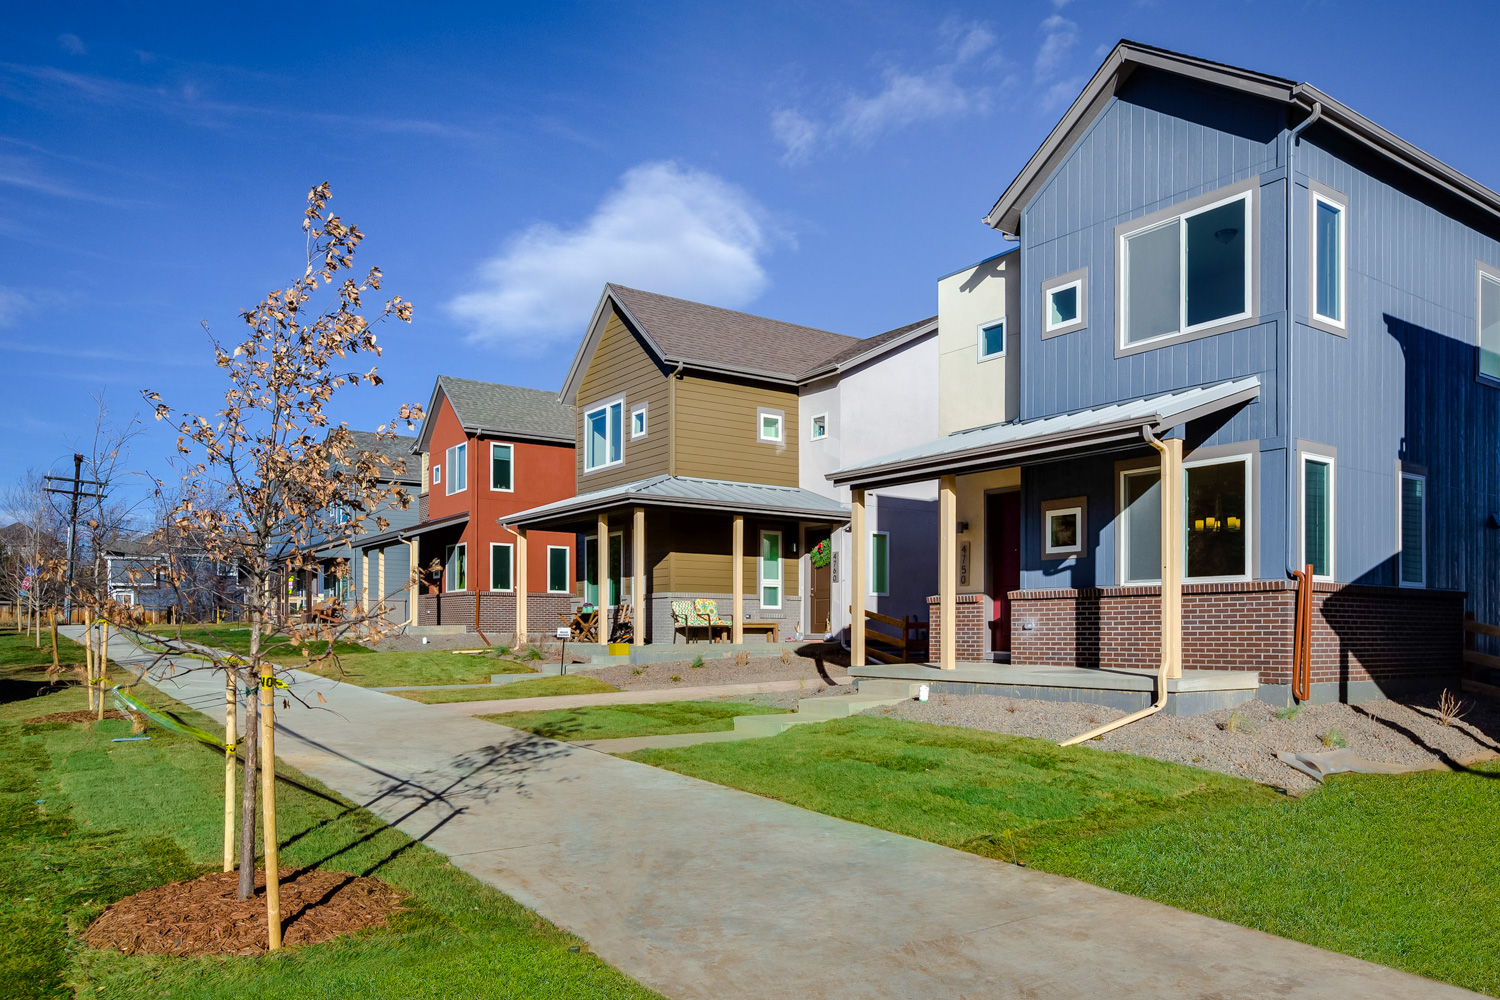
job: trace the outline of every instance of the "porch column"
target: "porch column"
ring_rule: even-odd
[[[606,609],[609,605],[609,563],[608,556],[609,548],[608,537],[609,531],[607,515],[602,512],[597,517],[596,573],[598,584],[599,632],[599,642],[608,642]]]
[[[956,476],[950,475],[939,478],[939,607],[940,611],[939,668],[946,670],[956,669],[956,598],[957,576],[956,541]]]
[[[528,611],[529,595],[528,572],[527,537],[525,529],[519,528],[512,528],[515,538],[514,556],[515,560],[513,586],[515,598],[515,637],[514,642],[518,646],[524,643],[528,627]]]
[[[851,489],[850,551],[848,583],[851,597],[850,614],[850,646],[851,666],[866,666],[865,619],[865,605],[867,585],[865,503],[865,491],[861,489]]]
[[[369,551],[362,549],[360,557],[361,566],[359,600],[362,610],[368,613],[370,608],[369,597],[370,567],[370,560]]]
[[[407,625],[412,626],[418,625],[420,621],[418,607],[421,589],[421,568],[419,562],[419,542],[416,538],[406,542],[409,550],[408,597],[408,612]]]
[[[646,627],[645,538],[645,507],[636,506],[633,511],[632,538],[632,560],[633,576],[632,583],[633,641],[635,646],[644,646],[646,642]]]
[[[386,549],[382,548],[376,551],[377,565],[377,593],[378,613],[384,618],[384,600],[387,593],[385,587],[385,573],[387,560]]]
[[[1163,440],[1160,463],[1161,543],[1161,654],[1166,676],[1173,678],[1182,677],[1183,486],[1182,441],[1179,437]]]
[[[744,515],[737,514],[733,517],[732,540],[732,618],[731,639],[734,644],[743,643],[744,567]]]

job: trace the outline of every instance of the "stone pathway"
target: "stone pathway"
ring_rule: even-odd
[[[321,691],[331,711],[294,708],[278,713],[278,756],[445,854],[459,866],[588,941],[598,956],[671,998],[911,998],[1176,998],[1423,1000],[1477,996],[1397,971],[1085,884],[906,838],[429,706],[303,674],[292,674],[295,690],[316,703]],[[161,690],[214,716],[222,710],[223,680],[199,670],[159,681]],[[110,652],[123,658],[129,651],[117,637]]]

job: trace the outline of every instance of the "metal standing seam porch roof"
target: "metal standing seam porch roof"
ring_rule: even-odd
[[[650,506],[838,522],[849,520],[849,507],[833,499],[802,488],[677,476],[660,475],[583,494],[502,517],[499,522],[507,526],[524,527],[563,523],[618,506]]]
[[[1260,394],[1259,377],[1249,377],[1027,421],[998,424],[962,431],[864,462],[834,470],[826,477],[837,485],[870,488],[931,480],[943,475],[976,472],[1078,452],[1144,441],[1144,427],[1156,435],[1194,419],[1247,402]]]

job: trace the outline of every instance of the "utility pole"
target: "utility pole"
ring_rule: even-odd
[[[81,477],[81,470],[84,459],[83,454],[75,453],[73,457],[76,468],[69,487],[54,486],[50,483],[69,483],[65,477],[46,476],[49,485],[45,487],[45,492],[70,496],[70,511],[67,536],[67,558],[64,603],[64,617],[66,622],[71,622],[72,601],[75,572],[78,514],[80,497],[104,499],[103,484],[95,480],[84,481]],[[96,489],[86,493],[81,489],[86,484]]]

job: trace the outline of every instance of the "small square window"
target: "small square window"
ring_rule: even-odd
[[[1049,296],[1049,315],[1048,324],[1053,328],[1071,323],[1077,319],[1077,295],[1078,289],[1076,285],[1070,285],[1054,290]]]
[[[643,404],[632,409],[630,423],[630,437],[634,439],[645,437],[647,433],[647,406]]]
[[[783,430],[784,415],[782,411],[758,409],[758,440],[762,442],[779,444],[783,442],[784,437]]]
[[[827,414],[820,414],[811,417],[810,434],[811,440],[821,440],[827,436]]]
[[[1081,550],[1081,526],[1082,510],[1076,507],[1051,510],[1046,513],[1045,533],[1045,550],[1047,555],[1052,556],[1075,554]]]
[[[1042,300],[1042,340],[1084,329],[1087,324],[1087,268],[1082,268],[1044,281],[1041,286]]]
[[[1006,350],[1006,327],[1005,320],[1001,319],[987,324],[982,324],[979,329],[978,344],[980,360],[1003,356]]]

